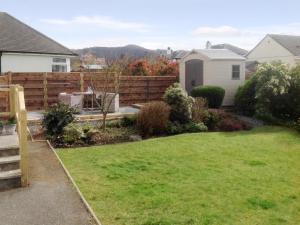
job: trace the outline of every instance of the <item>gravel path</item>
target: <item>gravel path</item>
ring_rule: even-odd
[[[30,186],[27,188],[20,188],[4,192],[0,192],[0,225],[94,225],[96,224],[82,203],[79,196],[68,179],[63,170],[56,157],[45,142],[29,142],[30,174]]]

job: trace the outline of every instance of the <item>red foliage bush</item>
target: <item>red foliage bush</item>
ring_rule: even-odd
[[[225,131],[231,131],[246,130],[250,129],[250,126],[246,123],[238,119],[231,114],[219,109],[209,109],[205,115],[203,121],[205,125],[210,129],[208,130]]]
[[[169,75],[178,76],[179,74],[179,66],[177,62],[171,62],[168,60],[163,58],[159,58],[159,59],[153,62],[152,63],[145,59],[140,59],[133,62],[129,64],[128,69],[128,73],[135,76],[164,76]]]
[[[137,126],[142,136],[147,136],[163,134],[167,131],[166,130],[170,113],[170,108],[165,102],[159,101],[155,101],[157,102],[152,102],[148,103],[144,106],[142,108],[137,117]]]
[[[130,64],[129,65],[129,72],[131,75],[138,76],[147,76],[151,74],[151,70],[148,61],[147,61],[143,59],[139,59],[141,60],[137,60]]]
[[[177,62],[172,62],[166,59],[162,58],[161,58],[155,62],[152,66],[152,75],[161,75],[159,76],[169,75],[178,76],[179,74],[179,66]]]
[[[246,123],[237,119],[233,117],[228,117],[224,119],[223,119],[219,122],[217,126],[220,131],[231,131],[248,130],[250,128]]]

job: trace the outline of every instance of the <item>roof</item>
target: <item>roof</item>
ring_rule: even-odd
[[[212,60],[245,60],[245,57],[239,55],[235,53],[234,52],[227,49],[199,49],[201,50],[196,50],[196,52],[201,54],[207,57]]]
[[[67,48],[46,36],[13,17],[5,12],[0,12],[0,52],[5,52],[28,53],[50,54],[61,55],[77,55]]]
[[[213,49],[226,49],[230,50],[239,55],[244,56],[248,54],[248,51],[246,50],[233,45],[224,43],[225,44],[221,44],[213,45],[210,47]]]
[[[300,36],[287,35],[269,34],[267,35],[271,37],[271,38],[277,42],[289,51],[295,56],[300,56]]]
[[[187,53],[188,55],[188,51],[182,50],[177,51],[175,52],[175,56],[172,58],[176,59],[180,59],[183,58]]]

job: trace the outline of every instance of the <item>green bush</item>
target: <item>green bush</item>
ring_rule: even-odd
[[[144,106],[143,106],[138,114],[137,119],[137,127],[141,134],[141,136],[145,136],[147,137],[153,135],[158,135],[166,133],[166,129],[170,113],[170,108],[165,102],[159,101],[148,103]]]
[[[216,130],[218,122],[219,123],[221,119],[219,112],[218,114],[218,111],[209,109],[209,110],[204,111],[203,116],[203,123],[207,126],[209,130]]]
[[[136,115],[124,116],[121,120],[121,126],[126,127],[135,126],[137,122],[137,115],[135,114]]]
[[[63,128],[63,139],[65,143],[69,143],[71,144],[76,142],[80,140],[85,137],[84,132],[81,126],[77,124],[73,123],[71,123],[69,124]]]
[[[255,75],[250,78],[250,79],[246,81],[244,85],[239,87],[235,96],[235,107],[237,112],[247,116],[252,116],[255,114],[256,104],[257,103],[255,95],[256,95],[257,76]]]
[[[190,122],[184,125],[184,131],[190,133],[199,132],[203,132],[208,130],[208,127],[202,122],[198,123],[194,122]]]
[[[192,107],[192,120],[195,122],[203,122],[203,119],[205,112],[208,109],[207,100],[201,97],[196,97],[194,100]]]
[[[191,119],[192,98],[188,96],[186,92],[181,88],[179,83],[175,83],[168,88],[167,89],[164,95],[164,100],[171,108],[170,116],[170,120],[173,122],[178,122],[182,124],[189,122]]]
[[[172,122],[170,121],[167,123],[166,132],[167,130],[167,134],[171,135],[180,134],[184,132],[184,129],[183,125],[178,122],[174,121],[176,122]]]
[[[219,108],[222,104],[225,95],[225,91],[223,88],[216,86],[199,86],[192,89],[191,94],[194,97],[202,97],[207,99],[209,108]]]
[[[300,132],[300,118],[298,118],[298,119],[295,123],[295,129]]]
[[[64,127],[70,123],[74,121],[74,114],[78,113],[77,112],[77,110],[66,105],[62,103],[59,103],[52,106],[44,113],[44,117],[42,123],[43,126],[46,130],[46,134],[51,137],[56,137],[62,134],[63,130]]]
[[[267,63],[258,66],[256,74],[257,77],[256,94],[257,101],[256,106],[256,111],[255,115],[259,118],[269,121],[275,121],[277,116],[284,118],[287,116],[288,112],[282,106],[285,102],[289,91],[291,80],[291,76],[289,75],[288,68],[285,64],[277,63]],[[277,112],[275,111],[280,110]]]

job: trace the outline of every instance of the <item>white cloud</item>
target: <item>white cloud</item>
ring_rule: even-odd
[[[69,20],[59,19],[42,19],[41,21],[48,24],[59,25],[64,25],[83,26],[81,25],[88,26],[95,26],[108,29],[123,30],[129,30],[139,32],[144,32],[148,31],[149,27],[148,25],[142,23],[134,22],[130,22],[118,20],[110,17],[100,16],[79,16],[73,18]]]
[[[240,35],[240,31],[237,29],[230,26],[222,26],[218,27],[199,27],[192,32],[194,35],[199,36],[197,35],[206,36],[236,36]]]

